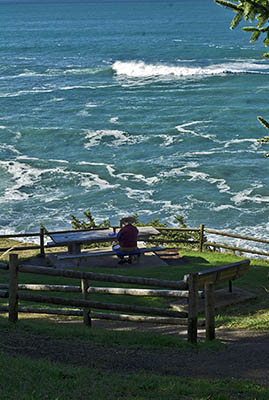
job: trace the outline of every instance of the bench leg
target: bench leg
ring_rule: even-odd
[[[140,254],[139,254],[135,256],[136,260],[136,264],[140,264]]]
[[[72,243],[68,244],[68,253],[71,254],[80,254],[81,252],[81,247],[80,243]]]

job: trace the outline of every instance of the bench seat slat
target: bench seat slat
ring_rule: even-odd
[[[60,259],[71,259],[78,258],[91,257],[106,256],[117,255],[115,251],[111,250],[107,251],[103,251],[89,252],[86,251],[81,253],[75,254],[67,254],[57,255],[57,258]],[[150,247],[140,248],[141,252],[141,253],[152,252],[165,249],[161,246],[158,246],[154,247]]]

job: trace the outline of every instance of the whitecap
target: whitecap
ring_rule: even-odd
[[[58,102],[66,100],[62,97],[59,98],[55,97],[47,101],[50,102]]]
[[[148,190],[132,189],[128,187],[124,190],[127,192],[127,197],[131,199],[136,199],[140,202],[152,202],[153,200],[149,198],[153,195],[154,191],[152,190]]]
[[[193,77],[206,77],[210,76],[223,75],[228,73],[232,74],[245,73],[269,73],[264,71],[269,68],[267,64],[235,62],[231,63],[215,64],[202,67],[197,67],[185,65],[184,66],[161,64],[148,64],[143,61],[116,61],[112,66],[112,68],[118,76],[123,76],[131,78],[167,78],[174,78],[175,79]]]
[[[56,163],[54,162],[58,163],[69,164],[69,161],[60,159],[50,159],[47,161],[51,162]]]
[[[21,90],[17,92],[13,93],[0,93],[0,97],[5,98],[13,97],[17,97],[30,94],[48,93],[53,92],[53,89],[33,89],[31,90]]]
[[[231,199],[236,205],[239,205],[246,201],[249,201],[260,204],[263,203],[269,203],[269,196],[253,195],[254,196],[250,196],[255,188],[254,186],[253,188],[249,188],[239,192],[240,193],[235,194]],[[263,186],[259,185],[255,187],[257,187],[261,187]]]
[[[3,152],[8,150],[8,151],[17,155],[17,154],[21,154],[20,153],[13,145],[9,145],[5,143],[1,144],[0,142],[0,151],[4,151]]]
[[[130,145],[135,144],[141,142],[142,138],[143,137],[133,136],[129,136],[126,132],[118,130],[98,130],[96,131],[87,131],[85,138],[85,139],[89,142],[84,145],[86,149],[87,148],[88,148],[99,145],[102,141],[106,140],[106,141],[105,145],[110,146],[118,146],[127,144]]]
[[[207,124],[212,122],[211,120],[207,121],[202,121],[203,120],[199,121],[193,121],[179,125],[178,125],[175,127],[179,132],[184,134],[186,133],[190,133],[192,134],[202,136],[199,134],[197,134],[195,130],[191,129],[186,129],[186,127],[189,127],[195,125],[204,124],[202,125]],[[215,136],[211,135],[206,135],[202,137],[211,138],[215,138]]]
[[[223,205],[216,206],[212,208],[212,211],[221,212],[225,210],[234,209],[240,211],[240,208],[238,208],[232,205],[226,204],[221,204]]]
[[[242,139],[233,139],[226,142],[222,142],[225,143],[223,148],[226,148],[234,144],[239,144],[247,142],[248,143],[257,144],[258,146],[257,139],[251,138],[247,139],[249,138],[244,138]]]
[[[90,188],[96,186],[101,190],[110,188],[114,189],[120,186],[121,185],[115,184],[117,185],[112,184],[101,178],[96,174],[90,173],[83,173],[81,178],[80,180],[81,186],[88,188]]]
[[[81,161],[76,164],[78,165],[86,165],[101,166],[106,166],[106,165],[105,163],[89,162],[85,161]]]
[[[98,106],[96,104],[90,103],[86,103],[85,106],[87,108],[95,108]]]
[[[111,117],[109,121],[109,122],[113,123],[117,123],[119,118],[117,117]]]

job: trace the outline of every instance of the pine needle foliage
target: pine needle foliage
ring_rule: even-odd
[[[236,14],[231,23],[230,29],[233,29],[237,27],[243,18],[252,24],[256,18],[256,27],[249,26],[241,28],[247,32],[251,32],[251,36],[250,41],[252,43],[259,39],[261,34],[265,35],[264,44],[266,47],[269,46],[269,27],[268,23],[269,15],[269,0],[235,0],[235,2],[223,0],[215,0],[216,3],[222,6],[233,10]],[[264,53],[263,56],[265,58],[269,58],[269,53]],[[267,24],[267,26],[264,25]]]
[[[265,35],[264,44],[266,47],[269,46],[269,0],[236,0],[232,1],[220,0],[215,0],[216,3],[222,6],[233,10],[236,14],[231,23],[230,29],[233,29],[237,27],[241,21],[243,17],[247,21],[253,24],[254,20],[257,20],[256,26],[252,26],[242,27],[243,31],[251,32],[250,43],[257,41],[261,35]],[[257,118],[265,128],[269,129],[269,123],[264,119],[260,115]],[[256,140],[260,143],[269,143],[268,136],[264,136],[263,138]],[[262,57],[265,58],[269,58],[269,53],[264,53]],[[265,154],[265,157],[269,158],[269,154]]]

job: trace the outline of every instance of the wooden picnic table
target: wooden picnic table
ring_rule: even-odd
[[[96,242],[112,242],[116,240],[116,234],[112,227],[107,229],[102,229],[83,231],[73,231],[61,233],[54,233],[48,234],[54,243],[58,245],[67,246],[69,254],[81,254],[81,246],[84,244]],[[139,232],[138,235],[138,240],[142,241],[147,239],[150,235],[156,235],[160,233],[158,230],[151,226],[146,226],[142,227],[137,227]]]

